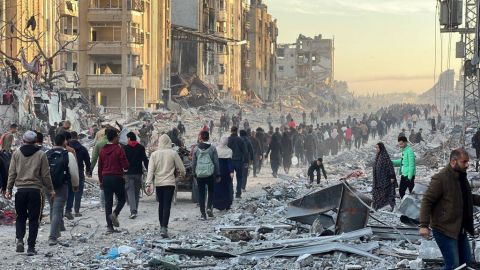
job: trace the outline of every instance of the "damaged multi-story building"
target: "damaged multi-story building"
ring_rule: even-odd
[[[144,0],[81,0],[79,4],[79,12],[83,15],[79,17],[80,47],[78,72],[80,79],[80,88],[94,104],[103,106],[109,111],[119,111],[123,114],[129,113],[133,110],[148,108],[157,108],[168,101],[170,88],[170,38],[171,34],[170,17],[171,13],[169,0],[148,1]]]
[[[47,57],[51,57],[58,51],[64,48],[61,46],[68,44],[65,48],[69,52],[63,52],[54,57],[52,65],[55,72],[65,74],[66,80],[57,80],[55,87],[76,88],[76,71],[78,60],[78,44],[77,40],[78,30],[78,1],[74,0],[53,0],[49,1],[29,0],[0,0],[0,23],[3,30],[1,34],[4,37],[0,43],[0,47],[4,58],[22,58],[27,62],[33,62],[34,59],[43,53]],[[38,37],[38,45],[20,35],[27,35]],[[19,69],[23,70],[20,62],[16,62]]]
[[[274,101],[277,95],[276,83],[277,79],[276,70],[276,59],[277,39],[278,33],[277,22],[268,11],[267,5],[260,0],[251,0],[246,16],[248,18],[245,26],[248,43],[245,55],[246,59],[246,64],[245,71],[243,75],[243,81],[246,86],[245,88],[256,95],[264,101]]]
[[[300,34],[295,43],[291,44],[279,44],[277,51],[277,69],[279,84],[281,88],[285,88],[295,82],[302,85],[315,85],[315,87],[332,85],[334,81],[334,39],[326,39],[319,35],[312,38]]]
[[[241,53],[242,40],[243,8],[243,1],[233,0],[177,0],[172,3],[172,22],[173,26],[172,62],[171,71],[174,79],[173,86],[174,91],[186,88],[192,89],[191,85],[192,81],[219,97],[231,97],[240,102],[242,94],[241,67],[242,62]]]

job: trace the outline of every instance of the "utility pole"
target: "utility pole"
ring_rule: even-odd
[[[480,0],[465,0],[465,17],[463,22],[462,14],[463,2],[460,0],[439,0],[440,8],[440,15],[441,33],[459,33],[461,36],[461,40],[457,45],[457,58],[463,58],[463,66],[464,71],[463,78],[464,82],[463,103],[463,125],[464,133],[467,126],[480,121],[479,109],[480,101],[479,76],[479,70],[478,66],[480,58],[479,48],[478,44],[479,40],[479,20]],[[459,27],[462,23],[464,27]]]

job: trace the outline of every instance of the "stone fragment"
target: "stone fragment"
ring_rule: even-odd
[[[297,258],[296,262],[295,262],[297,267],[300,268],[309,266],[313,265],[314,259],[312,255],[310,254],[304,254]]]
[[[423,269],[424,267],[424,263],[422,259],[421,258],[417,258],[416,260],[409,261],[409,268],[412,269]]]

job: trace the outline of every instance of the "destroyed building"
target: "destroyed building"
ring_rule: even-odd
[[[80,88],[95,106],[102,106],[110,111],[124,114],[128,114],[127,109],[132,110],[148,108],[157,108],[169,98],[170,80],[170,1],[157,1],[130,0],[126,1],[79,1],[79,12],[85,16],[79,16],[80,48],[78,73],[80,78]]]
[[[246,85],[245,89],[256,95],[265,101],[276,101],[277,93],[276,55],[278,31],[277,22],[268,11],[267,5],[261,0],[251,0],[247,17],[248,22],[247,27],[248,42],[246,54],[247,62],[246,72],[243,76],[243,81]]]

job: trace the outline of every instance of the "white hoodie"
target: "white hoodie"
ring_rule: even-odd
[[[185,176],[186,172],[185,168],[181,159],[177,152],[173,150],[171,145],[172,143],[168,135],[164,134],[159,138],[159,145],[158,150],[153,153],[150,158],[149,162],[147,178],[146,183],[148,185],[154,184],[154,186],[175,186],[175,169],[179,172],[182,177]]]

